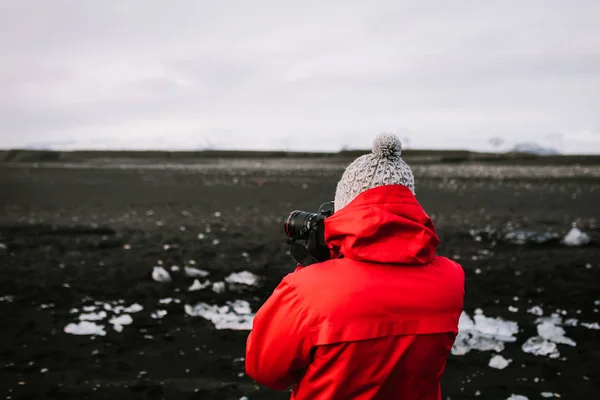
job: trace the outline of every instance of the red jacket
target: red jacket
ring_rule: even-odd
[[[325,220],[325,237],[332,254],[332,260],[297,269],[285,277],[255,316],[246,351],[246,372],[254,380],[272,389],[284,390],[293,385],[292,400],[357,399],[441,400],[440,379],[456,335],[464,296],[464,272],[459,264],[434,254],[439,241],[432,222],[408,188],[396,184],[372,189],[361,194],[348,205]]]

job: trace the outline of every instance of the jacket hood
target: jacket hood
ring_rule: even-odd
[[[364,191],[345,207],[325,219],[325,241],[332,252],[332,258],[343,257],[359,261],[378,263],[413,265],[421,265],[429,263],[433,258],[440,241],[436,233],[433,222],[423,209],[409,188],[401,185],[386,185]]]

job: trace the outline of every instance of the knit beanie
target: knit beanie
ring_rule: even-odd
[[[337,185],[334,201],[334,210],[338,211],[347,205],[358,195],[366,190],[381,186],[394,184],[406,186],[415,194],[414,177],[410,167],[401,159],[402,143],[396,135],[384,133],[379,135],[374,139],[372,152],[359,157],[350,164],[346,169]]]

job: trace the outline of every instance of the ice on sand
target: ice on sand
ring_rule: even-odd
[[[188,291],[194,291],[201,290],[208,287],[212,283],[209,281],[204,282],[206,283],[199,283],[201,282],[197,279],[195,279],[193,283],[188,289]]]
[[[226,276],[225,281],[230,284],[239,284],[251,286],[255,286],[259,284],[260,278],[256,275],[248,271],[243,271],[241,272],[231,273],[227,278]]]
[[[130,306],[122,309],[122,311],[126,312],[127,313],[135,313],[139,312],[143,310],[143,307],[140,305],[136,303],[135,303]]]
[[[585,327],[589,329],[600,330],[600,324],[596,322],[594,323],[581,323],[581,326]]]
[[[576,346],[576,342],[565,336],[565,330],[558,325],[562,325],[562,320],[558,314],[552,314],[551,317],[538,318],[536,321],[537,325],[537,330],[538,336],[529,338],[522,346],[524,352],[540,356],[547,356],[551,358],[558,358],[560,355],[557,344],[563,344],[571,346]]]
[[[251,311],[249,303],[242,300],[236,300],[232,302],[228,302],[223,306],[210,305],[205,303],[200,303],[194,306],[186,304],[184,308],[187,315],[194,317],[201,317],[210,321],[214,324],[216,329],[237,330],[251,330],[254,316]]]
[[[574,246],[572,247],[581,246],[588,244],[591,240],[590,236],[577,228],[572,228],[569,232],[563,239],[563,243],[568,246]]]
[[[557,358],[560,354],[555,343],[548,341],[539,336],[529,338],[522,346],[522,349],[525,353],[529,353],[534,355],[543,356],[548,356],[551,358]]]
[[[167,313],[167,312],[168,311],[159,309],[157,310],[151,314],[151,318],[156,319],[161,319],[168,314]]]
[[[221,293],[225,292],[226,288],[225,282],[216,282],[212,284],[212,290],[216,293]]]
[[[90,313],[84,313],[79,315],[79,319],[82,321],[96,321],[101,320],[107,317],[107,313],[105,311],[101,311],[97,313],[92,312]]]
[[[504,348],[504,343],[517,341],[514,335],[518,333],[519,328],[517,323],[512,321],[506,321],[499,318],[492,318],[484,316],[482,310],[477,309],[472,320],[467,313],[463,312],[460,317],[459,322],[459,332],[452,348],[452,355],[463,355],[472,350],[501,352]]]
[[[497,369],[503,369],[507,367],[510,363],[513,360],[508,360],[503,357],[500,355],[495,355],[495,356],[491,358],[488,364],[489,367]]]
[[[180,299],[176,298],[162,298],[164,299],[160,299],[159,302],[161,304],[169,304],[173,302],[176,303],[180,303],[181,301]]]
[[[545,339],[553,342],[559,344],[565,344],[571,346],[576,346],[576,342],[569,338],[565,336],[565,330],[557,325],[552,321],[545,321],[537,326],[538,335]]]
[[[125,325],[130,325],[133,321],[132,317],[128,314],[124,314],[117,317],[114,317],[108,321],[113,325],[114,330],[118,332],[122,332],[124,324]]]
[[[540,396],[541,395],[544,398],[561,397],[560,396],[555,394],[551,392],[541,392]]]
[[[103,325],[97,325],[96,323],[88,321],[82,321],[77,324],[71,323],[64,328],[64,332],[68,334],[79,335],[94,335],[105,336],[106,334],[105,330]]]
[[[172,281],[172,279],[168,271],[166,271],[163,267],[157,266],[156,265],[153,269],[152,276],[153,280],[154,280],[161,283],[167,283]]]
[[[187,265],[184,269],[185,276],[191,278],[203,278],[208,276],[209,272],[207,271],[192,267],[187,267]]]
[[[538,316],[542,316],[543,315],[543,311],[541,307],[539,306],[534,306],[527,310],[528,313]]]

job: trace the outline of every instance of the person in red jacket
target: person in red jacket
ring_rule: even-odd
[[[440,380],[456,336],[464,298],[464,271],[458,263],[435,254],[440,242],[432,221],[415,197],[413,173],[401,157],[401,142],[395,135],[383,134],[376,138],[371,153],[357,158],[345,171],[336,188],[333,214],[324,220],[325,240],[331,254],[330,260],[299,268],[285,276],[256,314],[247,342],[245,366],[247,374],[257,382],[272,389],[281,390],[292,388],[291,398],[296,400],[367,399],[440,400],[441,396]]]

